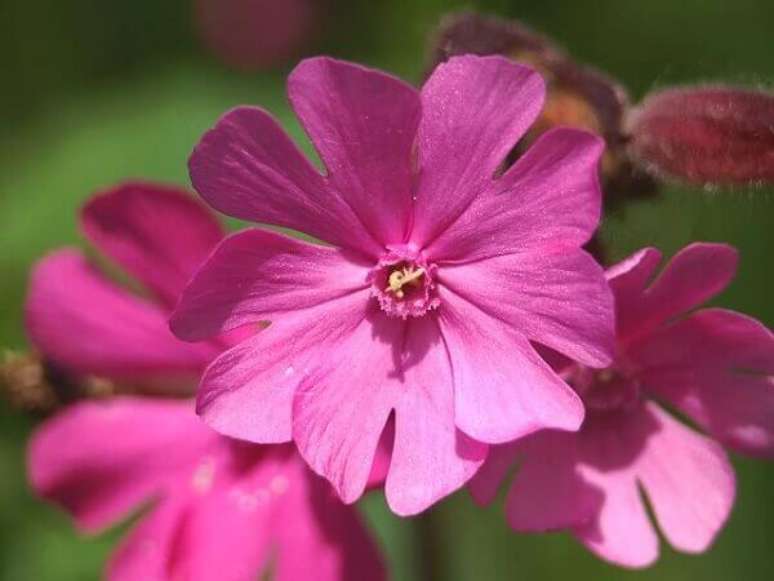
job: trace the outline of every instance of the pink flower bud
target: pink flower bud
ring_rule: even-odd
[[[631,114],[628,125],[631,136],[631,155],[653,173],[704,185],[732,185],[774,182],[774,94],[729,87],[717,86],[671,89],[648,96]]]

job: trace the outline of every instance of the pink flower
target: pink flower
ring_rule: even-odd
[[[249,229],[226,239],[199,270],[173,315],[172,328],[178,336],[192,341],[268,319],[270,326],[221,356],[205,372],[197,407],[207,422],[225,435],[260,443],[295,441],[311,468],[331,481],[345,502],[355,501],[363,491],[377,444],[389,417],[394,417],[395,435],[385,493],[393,512],[415,514],[464,484],[484,461],[489,443],[505,442],[546,427],[577,429],[584,415],[581,400],[538,356],[529,341],[541,342],[592,367],[610,364],[613,340],[612,298],[600,267],[581,248],[598,224],[600,207],[597,167],[602,140],[578,130],[560,129],[548,133],[498,178],[504,158],[538,115],[545,95],[539,75],[502,57],[457,57],[438,67],[421,91],[379,72],[325,58],[304,61],[290,74],[289,99],[327,168],[322,176],[263,109],[242,107],[229,112],[200,142],[189,163],[194,186],[213,207],[234,217],[299,230],[330,245],[311,244],[267,229]]]
[[[195,416],[192,403],[178,399],[120,397],[72,405],[44,424],[33,437],[29,449],[29,479],[36,492],[71,511],[79,528],[91,533],[116,523],[150,500],[154,506],[122,544],[110,563],[107,576],[114,581],[164,581],[170,579],[244,581],[258,578],[262,572],[273,571],[275,579],[383,579],[381,559],[353,509],[340,503],[326,482],[310,472],[291,445],[268,447],[234,441],[212,431]],[[141,298],[111,281],[76,250],[59,250],[41,261],[34,270],[27,305],[27,320],[32,342],[49,359],[75,377],[92,374],[168,392],[171,384],[180,395],[190,394],[196,377],[225,344],[220,340],[194,345],[179,342],[168,330],[167,317],[178,294],[196,266],[224,235],[217,221],[193,199],[178,190],[147,184],[128,184],[90,200],[81,214],[86,236],[111,259],[142,282],[150,298]]]
[[[29,452],[29,478],[36,491],[71,511],[81,529],[91,532],[117,522],[148,500],[156,500],[152,509],[125,539],[107,567],[110,581],[164,581],[173,579],[246,581],[259,578],[262,572],[272,571],[277,581],[314,579],[337,580],[384,579],[384,574],[378,553],[362,526],[354,509],[343,504],[332,494],[328,483],[310,472],[291,445],[270,447],[232,441],[213,432],[197,418],[188,402],[158,399],[119,398],[111,400],[76,404],[44,424],[31,441]]]
[[[607,271],[617,303],[617,355],[612,367],[597,372],[575,363],[563,371],[585,402],[587,413],[582,429],[576,433],[547,430],[495,450],[470,486],[476,500],[489,502],[515,460],[520,466],[506,501],[506,515],[512,528],[524,532],[568,529],[596,555],[627,567],[645,567],[658,558],[658,539],[640,494],[644,490],[661,531],[675,549],[693,554],[707,549],[725,522],[732,507],[735,491],[734,472],[721,445],[753,456],[774,457],[774,334],[758,322],[738,313],[714,308],[692,311],[722,290],[733,277],[738,257],[732,248],[719,244],[696,243],[685,248],[655,277],[661,254],[653,248],[644,249]],[[678,421],[657,402],[664,402],[690,419],[706,436]]]

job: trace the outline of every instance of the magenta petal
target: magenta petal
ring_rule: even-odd
[[[259,108],[240,107],[226,114],[200,141],[189,161],[191,179],[195,188],[208,203],[218,210],[233,217],[255,222],[273,224],[301,231],[336,245],[348,247],[378,256],[382,248],[366,230],[345,199],[326,183],[323,177],[309,162],[270,115]]]
[[[578,247],[587,242],[599,223],[602,197],[598,177],[598,163],[605,144],[599,137],[579,130],[560,128],[547,132],[500,178],[490,183],[484,192],[473,200],[469,208],[423,251],[427,256],[442,261],[469,261],[532,248]]]
[[[516,333],[552,348],[583,364],[594,367],[604,367],[611,362],[614,340],[614,313],[612,296],[601,268],[591,256],[579,249],[566,250],[509,254],[467,264],[445,266],[439,273],[441,283],[490,315],[511,326]]]
[[[86,204],[82,212],[82,229],[92,243],[143,283],[168,307],[173,307],[185,285],[198,267],[224,235],[222,228],[212,214],[190,195],[180,189],[149,183],[135,182],[125,184],[95,197]]]
[[[30,482],[37,493],[56,502],[72,513],[79,527],[91,531],[113,524],[160,490],[197,458],[216,436],[202,425],[187,402],[130,398],[118,398],[103,402],[86,402],[74,405],[43,424],[30,441],[28,453],[28,470]]]
[[[401,393],[395,411],[395,440],[390,468],[385,487],[386,496],[389,506],[396,514],[404,516],[416,514],[424,510],[440,499],[462,487],[474,474],[486,457],[487,446],[470,438],[456,429],[454,414],[454,398],[452,372],[437,324],[431,317],[409,321],[405,333],[404,359],[399,377]]]
[[[369,271],[363,266],[351,261],[336,249],[308,243],[266,230],[252,229],[232,235],[221,243],[184,292],[171,320],[171,327],[177,336],[187,340],[197,340],[250,324],[255,325],[264,320],[273,320],[281,314],[319,305],[368,286],[366,279]]]
[[[583,419],[583,405],[578,397],[535,352],[529,342],[500,321],[489,316],[452,293],[444,290],[442,297],[443,309],[439,311],[439,320],[453,370],[455,422],[462,431],[479,441],[496,444],[510,441],[541,429],[550,427],[577,431]]]
[[[27,330],[33,343],[47,358],[76,373],[95,374],[120,379],[171,378],[196,375],[217,353],[216,347],[206,344],[190,345],[177,340],[169,331],[165,314],[161,309],[134,296],[107,280],[75,250],[60,250],[43,259],[33,270],[25,309]]]
[[[518,442],[512,444],[490,446],[486,460],[468,483],[468,489],[474,501],[481,506],[486,506],[495,500],[499,490],[513,469],[519,450]]]
[[[322,581],[383,581],[386,577],[385,568],[376,545],[361,520],[355,507],[343,505],[333,493],[328,482],[305,470],[305,476],[299,475],[298,485],[291,491],[292,499],[286,499],[275,525],[275,533],[283,550],[279,556],[276,568],[276,581],[305,581],[311,579]]]
[[[630,355],[641,370],[638,375],[646,389],[675,406],[721,442],[743,453],[770,458],[774,456],[774,334],[758,321],[735,312],[708,308],[655,332],[632,348]]]
[[[453,58],[437,67],[422,89],[421,95],[423,111],[418,137],[419,177],[412,241],[421,246],[426,245],[464,212],[475,198],[488,189],[496,170],[536,118],[542,108],[545,90],[541,77],[530,69],[499,56],[479,57],[470,55]]]
[[[293,398],[296,390],[305,379],[321,365],[326,365],[332,353],[337,351],[347,336],[363,321],[368,294],[364,291],[315,308],[284,316],[257,334],[224,353],[212,363],[202,378],[197,405],[198,411],[209,425],[224,435],[259,443],[277,443],[290,441]]]
[[[659,429],[648,439],[647,447],[638,463],[637,471],[661,529],[668,540],[678,550],[694,553],[706,550],[728,518],[734,501],[735,489],[734,473],[726,454],[718,444],[682,425],[651,403],[647,409],[659,425]]]
[[[289,76],[288,87],[290,101],[326,166],[330,185],[344,198],[374,237],[385,245],[403,242],[411,218],[412,152],[421,113],[419,96],[416,90],[404,82],[375,70],[328,58],[313,58],[301,62]]]
[[[603,500],[603,493],[583,479],[578,469],[577,434],[552,430],[545,430],[517,442],[513,445],[517,452],[522,454],[522,460],[506,501],[506,517],[512,529],[522,532],[544,532],[585,525],[595,517]]]
[[[404,325],[401,321],[384,317],[379,313],[347,330],[347,336],[338,340],[323,339],[328,343],[319,353],[315,362],[300,368],[304,376],[293,402],[293,437],[302,455],[314,471],[328,479],[346,504],[354,502],[362,495],[372,468],[378,442],[399,394],[397,382],[394,378],[399,362],[394,359],[393,345],[400,344]],[[394,451],[391,472],[396,462]]]
[[[649,247],[640,250],[606,270],[606,277],[615,298],[617,335],[621,340],[631,336],[639,331],[640,315],[642,296],[646,288],[652,281],[662,258],[661,252],[655,248]]]
[[[174,502],[165,502],[152,510],[150,514],[143,518],[120,544],[116,552],[111,558],[107,568],[106,577],[109,581],[167,581],[169,577],[169,556],[173,549],[175,536],[188,507],[187,498]]]
[[[738,256],[736,250],[726,244],[704,243],[693,243],[680,251],[670,260],[663,270],[644,292],[634,295],[635,289],[617,289],[615,279],[610,279],[617,299],[620,303],[619,310],[624,318],[619,324],[619,339],[626,339],[633,335],[646,333],[666,321],[700,305],[722,291],[730,282],[736,271]],[[647,268],[654,268],[655,256],[651,253],[647,259]]]

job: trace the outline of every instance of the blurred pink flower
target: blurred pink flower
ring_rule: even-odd
[[[92,532],[116,523],[147,501],[155,501],[152,509],[122,543],[108,567],[107,577],[112,581],[214,580],[251,581],[270,570],[277,581],[317,579],[333,581],[385,578],[380,557],[353,508],[341,504],[326,481],[311,473],[291,445],[268,446],[240,443],[218,435],[202,423],[189,403],[164,399],[120,398],[80,403],[69,408],[45,423],[32,439],[29,450],[29,478],[36,492],[67,508],[83,531]]]
[[[381,558],[353,508],[341,504],[325,481],[310,472],[291,445],[271,447],[242,443],[220,436],[202,423],[189,401],[157,398],[121,397],[75,404],[44,423],[29,443],[29,479],[35,491],[70,511],[81,529],[91,532],[116,523],[146,502],[154,501],[154,508],[134,529],[111,561],[107,576],[114,581],[208,580],[212,579],[251,580],[270,569],[277,579],[383,579]],[[141,281],[150,297],[141,299],[107,278],[76,250],[61,250],[43,259],[34,270],[27,305],[28,330],[34,345],[48,358],[75,377],[92,374],[167,390],[172,381],[181,396],[190,394],[200,371],[226,345],[221,339],[196,345],[179,342],[168,330],[167,317],[181,289],[198,264],[224,235],[219,224],[207,210],[184,192],[154,184],[127,184],[91,200],[82,213],[82,227],[89,240],[121,267]]]
[[[617,304],[617,356],[611,368],[597,372],[577,364],[564,366],[564,373],[584,400],[588,415],[578,434],[548,430],[494,450],[470,487],[479,502],[491,502],[498,487],[515,462],[520,466],[506,501],[506,515],[513,529],[524,532],[568,529],[595,554],[614,563],[630,567],[645,567],[658,559],[658,538],[640,493],[644,491],[662,533],[676,550],[693,553],[705,551],[726,521],[735,498],[734,472],[720,443],[732,449],[755,456],[774,457],[774,334],[758,322],[738,313],[714,308],[692,311],[722,290],[734,276],[737,253],[727,245],[699,243],[686,247],[655,277],[661,254],[653,248],[644,249],[607,271]],[[674,418],[656,402],[662,402],[683,414],[708,435],[702,435]]]
[[[560,129],[547,133],[501,177],[502,162],[539,113],[545,90],[539,74],[503,58],[466,56],[441,64],[420,91],[380,72],[325,58],[304,61],[290,74],[289,98],[328,171],[321,176],[265,110],[243,107],[231,111],[202,139],[189,162],[194,188],[215,208],[234,217],[299,230],[331,245],[311,244],[270,230],[252,229],[227,237],[198,272],[171,318],[176,335],[192,341],[268,319],[272,325],[220,356],[204,373],[197,407],[207,422],[225,435],[260,443],[294,442],[313,469],[330,480],[346,503],[356,500],[363,491],[377,444],[389,417],[395,417],[395,436],[385,491],[390,506],[396,514],[415,514],[463,485],[484,461],[489,443],[501,443],[546,427],[577,429],[584,415],[581,400],[535,352],[529,340],[544,343],[592,367],[610,364],[613,341],[613,301],[599,265],[581,249],[599,222],[600,202],[597,167],[603,141],[580,130]]]
[[[195,0],[195,17],[197,29],[204,43],[226,64],[240,70],[253,71],[275,66],[295,55],[307,44],[314,33],[316,21],[321,17],[321,5],[324,0]]]

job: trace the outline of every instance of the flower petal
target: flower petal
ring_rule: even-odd
[[[703,552],[707,549],[728,518],[734,501],[735,489],[734,473],[726,454],[718,444],[682,425],[654,404],[649,404],[648,411],[659,425],[659,429],[648,438],[647,447],[638,463],[637,473],[649,499],[661,529],[668,540],[677,550],[693,553]]]
[[[196,409],[208,424],[223,435],[259,443],[276,443],[289,441],[292,436],[291,418],[294,394],[299,385],[320,366],[325,364],[362,322],[368,300],[368,291],[362,291],[316,307],[289,314],[223,354],[211,364],[202,378]]]
[[[454,397],[452,372],[438,326],[430,316],[408,321],[405,338],[404,357],[399,375],[401,394],[395,410],[395,440],[390,468],[385,487],[387,502],[394,513],[403,516],[417,514],[464,485],[474,474],[486,457],[487,446],[470,438],[456,429],[454,417]]]
[[[437,67],[422,89],[421,96],[423,112],[418,135],[419,175],[412,241],[423,247],[463,214],[473,200],[489,187],[496,170],[536,118],[543,104],[545,89],[541,76],[530,69],[499,56],[481,57],[469,55],[453,58]]]
[[[685,247],[673,257],[654,281],[638,296],[634,294],[634,289],[627,291],[614,287],[617,302],[620,291],[628,297],[618,309],[625,318],[619,325],[624,325],[619,332],[619,338],[630,338],[635,334],[644,334],[671,318],[697,307],[723,290],[730,282],[736,271],[738,255],[734,248],[725,244],[705,243],[694,243]],[[655,256],[651,252],[647,260],[646,269],[654,268]]]
[[[212,214],[190,195],[181,189],[150,183],[130,182],[94,197],[83,208],[81,219],[83,232],[94,245],[146,285],[167,307],[172,308],[190,277],[224,235],[222,228]]]
[[[26,305],[26,325],[33,343],[48,359],[76,373],[101,375],[118,379],[178,378],[197,375],[217,353],[217,347],[209,344],[186,344],[176,339],[168,329],[165,313],[157,307],[141,300],[109,282],[75,250],[65,249],[56,252],[41,260],[33,270]]]
[[[282,314],[320,305],[367,286],[367,267],[352,261],[339,250],[309,243],[266,230],[252,229],[232,235],[221,243],[184,292],[170,322],[173,333],[186,340],[197,340],[247,325],[255,325],[264,320],[272,320]]]
[[[774,457],[774,334],[758,321],[735,312],[718,309],[706,309],[657,331],[631,349],[629,355],[640,369],[637,376],[649,391],[675,406],[724,444],[743,453],[770,458]]]
[[[167,581],[169,577],[169,556],[172,551],[173,542],[188,508],[189,496],[173,502],[163,502],[138,523],[120,545],[109,561],[106,577],[111,581]]]
[[[598,175],[598,162],[604,147],[602,139],[590,133],[568,128],[560,128],[547,132],[500,178],[490,183],[479,196],[472,201],[469,208],[423,251],[428,259],[442,261],[470,261],[532,248],[579,247],[588,241],[599,223],[602,197]]]
[[[296,581],[306,579],[314,579],[322,581],[358,581],[363,579],[383,581],[386,576],[384,564],[377,547],[354,507],[344,505],[335,496],[326,480],[311,474],[304,466],[305,477],[299,474],[299,481],[292,498],[286,498],[276,525],[276,533],[281,550],[278,558],[275,580],[280,581]]]
[[[577,434],[553,430],[545,430],[520,440],[512,445],[521,456],[522,461],[506,499],[506,514],[509,525],[517,532],[541,532],[558,530],[578,526],[583,526],[598,514],[604,496],[600,489],[585,481],[578,470]]]
[[[292,72],[288,81],[288,92],[291,103],[320,155],[328,171],[327,179],[333,189],[339,193],[378,241],[386,245],[404,242],[411,215],[412,175],[412,151],[421,114],[419,94],[413,87],[389,75],[353,64],[322,57],[304,60]]]
[[[650,566],[658,559],[659,551],[658,537],[648,517],[635,480],[612,476],[604,481],[604,500],[598,517],[589,524],[577,527],[573,531],[574,535],[590,550],[599,557],[619,566],[634,568],[642,568]]]
[[[444,306],[439,312],[439,321],[453,370],[455,422],[462,431],[479,441],[494,444],[508,442],[544,428],[555,428],[577,430],[583,419],[583,405],[578,397],[535,352],[529,342],[498,320],[477,309],[451,292],[442,289],[438,292]]]
[[[395,377],[400,368],[399,350],[404,331],[403,322],[385,317],[382,313],[371,311],[368,318],[363,320],[339,340],[329,341],[324,351],[320,352],[314,365],[309,365],[293,401],[293,437],[302,455],[313,470],[329,480],[345,503],[354,502],[362,495],[373,464],[378,442],[397,399],[399,385]],[[394,451],[391,472],[397,460]]]
[[[226,114],[201,140],[190,158],[189,166],[192,183],[201,196],[214,208],[228,215],[245,220],[282,226],[306,233],[331,243],[378,256],[382,247],[367,231],[345,199],[326,183],[323,177],[309,162],[270,115],[259,108],[240,107]]]
[[[480,309],[510,326],[519,334],[554,349],[583,364],[594,367],[605,367],[611,362],[614,340],[614,311],[612,297],[601,268],[591,256],[579,249],[571,251],[547,251],[505,255],[462,265],[446,265],[438,270],[437,277],[441,284]]]
[[[468,488],[474,501],[481,506],[486,506],[495,500],[499,490],[515,466],[519,450],[518,443],[490,446],[486,460],[468,484]]]
[[[642,296],[646,288],[652,281],[662,258],[662,253],[655,248],[649,247],[640,250],[618,263],[607,269],[605,274],[615,299],[617,335],[620,340],[624,341],[638,332]]]
[[[98,530],[119,520],[140,503],[158,492],[191,463],[195,462],[216,436],[200,423],[189,403],[171,400],[128,398],[115,398],[104,402],[93,401],[76,404],[44,423],[31,440],[28,452],[28,473],[31,484],[37,493],[56,502],[72,513],[78,526],[88,531]]]
[[[660,428],[643,406],[626,412],[591,417],[579,435],[580,475],[586,481],[604,494],[596,516],[586,524],[574,527],[573,533],[585,546],[600,557],[618,565],[635,568],[647,567],[658,559],[659,549],[658,537],[649,519],[638,487],[636,470],[647,444],[647,439]]]

